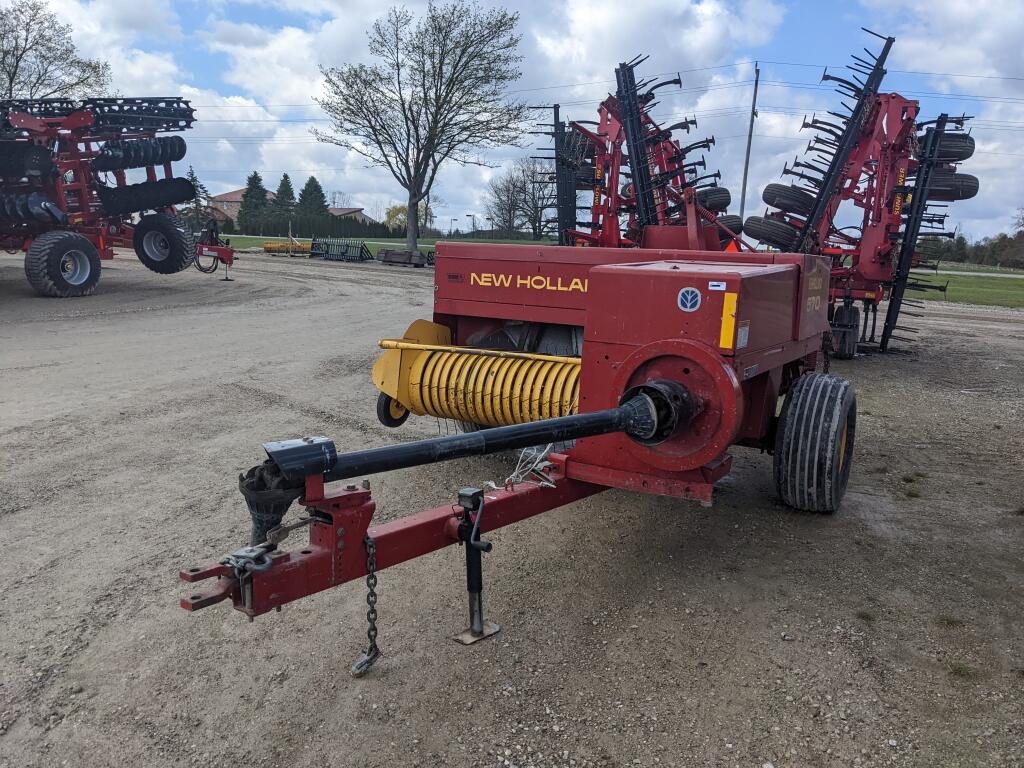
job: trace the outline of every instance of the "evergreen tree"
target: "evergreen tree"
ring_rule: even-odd
[[[264,186],[262,178],[257,171],[253,171],[247,179],[246,187],[243,193],[238,218],[238,227],[241,232],[248,234],[258,234],[268,211],[267,191]]]
[[[319,182],[314,176],[310,176],[301,191],[298,199],[297,210],[306,215],[328,215],[328,210],[327,199],[322,187]]]
[[[273,204],[280,214],[286,215],[291,214],[294,210],[296,205],[296,201],[293,187],[289,175],[284,173],[278,186]]]
[[[187,172],[186,177],[192,184],[195,190],[195,198],[181,206],[182,215],[195,231],[201,230],[207,217],[210,204],[210,194],[208,190],[198,177],[191,164]]]

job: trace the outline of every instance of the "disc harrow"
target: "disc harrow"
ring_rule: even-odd
[[[159,136],[155,134],[191,129],[196,115],[188,101],[177,97],[124,98],[13,100],[0,101],[0,247],[26,250],[26,274],[35,289],[46,296],[65,297],[89,295],[97,284],[102,259],[112,259],[114,247],[133,247],[141,262],[156,273],[172,274],[193,264],[197,247],[191,232],[176,215],[173,206],[195,199],[195,188],[187,179],[174,177],[172,163],[182,160],[188,148],[182,136]],[[229,248],[203,243],[204,253],[229,266],[233,259]],[[45,237],[61,230],[75,237]],[[136,179],[129,179],[128,171],[136,171]],[[146,237],[136,236],[141,228]],[[73,262],[74,269],[63,268]]]

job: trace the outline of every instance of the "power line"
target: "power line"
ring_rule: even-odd
[[[888,74],[899,74],[919,76],[961,78],[1024,81],[1024,75],[989,75],[934,72],[887,69]],[[569,83],[547,86],[541,86],[509,90],[505,93],[520,93],[614,84],[615,80],[599,80],[579,83]],[[196,108],[215,109],[235,108],[242,109],[267,108],[307,108],[320,107],[315,103],[300,104],[208,105],[192,105]],[[679,70],[654,74],[650,77],[662,77],[678,74],[725,69],[754,64],[748,60],[740,60],[727,64]],[[773,61],[762,60],[761,63],[774,65],[823,69],[829,67],[836,69],[845,68],[846,64],[830,64],[799,62]],[[743,81],[748,83],[753,81]]]

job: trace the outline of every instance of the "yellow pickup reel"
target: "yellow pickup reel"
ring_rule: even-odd
[[[397,427],[404,423],[410,413],[432,416],[484,427],[497,427],[574,414],[578,409],[580,358],[480,348],[451,346],[451,332],[445,326],[423,320],[416,320],[401,339],[385,339],[378,344],[384,351],[372,369],[372,381],[380,391],[377,406],[378,419],[387,427]]]

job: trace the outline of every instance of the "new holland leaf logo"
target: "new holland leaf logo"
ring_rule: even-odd
[[[700,291],[693,287],[685,287],[679,291],[677,302],[679,309],[685,312],[693,312],[699,309],[701,304],[702,296]]]

